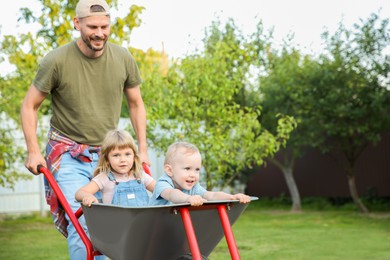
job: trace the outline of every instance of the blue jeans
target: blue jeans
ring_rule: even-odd
[[[93,161],[90,163],[80,161],[71,157],[70,153],[67,152],[63,154],[61,161],[60,168],[54,176],[58,184],[72,209],[75,213],[80,208],[81,204],[75,200],[75,194],[78,189],[90,182],[93,176],[93,172],[98,162],[98,154],[92,153]],[[66,214],[69,224],[67,229],[68,233],[68,247],[71,260],[81,260],[86,259],[86,248],[75,228]],[[84,217],[83,215],[78,219],[88,236],[87,228]],[[101,260],[106,259],[105,256],[94,257]]]

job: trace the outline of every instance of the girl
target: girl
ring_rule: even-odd
[[[97,167],[94,173],[94,177],[91,182],[78,190],[75,195],[76,201],[81,201],[84,206],[90,207],[92,203],[98,203],[98,199],[93,195],[97,192],[101,190],[103,203],[110,203],[115,205],[128,206],[148,206],[149,198],[146,189],[153,193],[155,184],[155,180],[147,174],[143,174],[142,170],[142,166],[135,142],[131,135],[127,132],[123,130],[112,130],[107,133],[101,147],[101,153]]]

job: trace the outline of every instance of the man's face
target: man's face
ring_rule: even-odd
[[[89,16],[91,17],[80,18],[82,19],[75,18],[75,27],[80,31],[81,37],[83,41],[90,50],[97,52],[102,51],[109,37],[110,31],[110,18],[107,16]]]

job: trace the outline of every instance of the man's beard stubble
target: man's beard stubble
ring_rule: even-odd
[[[103,46],[100,48],[94,48],[91,43],[91,41],[89,37],[82,37],[83,42],[87,45],[87,47],[93,51],[95,51],[95,52],[103,50],[106,43],[108,39],[108,37],[107,37],[103,40],[104,42]],[[95,40],[102,40],[102,38],[96,36],[92,39]]]

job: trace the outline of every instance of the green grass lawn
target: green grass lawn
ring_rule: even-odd
[[[69,259],[66,240],[55,228],[51,218],[42,218],[32,216],[15,219],[16,220],[4,220],[0,222],[0,259],[14,260],[25,259],[23,260],[54,259],[58,260],[65,259]]]
[[[233,230],[242,260],[269,259],[276,260],[280,259],[295,260],[314,259],[339,260],[390,260],[390,213],[385,211],[378,212],[365,215],[360,214],[353,209],[306,210],[301,213],[290,213],[288,209],[264,209],[257,201],[252,203],[233,226]],[[68,259],[66,239],[54,228],[50,218],[42,218],[30,216],[21,218],[4,220],[0,221],[0,259]],[[210,256],[210,260],[224,260],[231,258],[224,238]]]
[[[384,213],[365,216],[355,213],[339,211],[309,212],[294,214],[283,211],[269,211],[247,210],[233,227],[233,229],[239,250],[242,259],[270,259],[275,260],[279,259],[300,260],[306,259],[347,260],[390,259],[390,215]],[[221,242],[210,256],[210,259],[217,260],[229,259],[229,255],[225,240]]]

